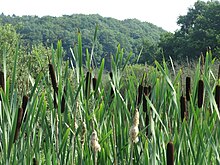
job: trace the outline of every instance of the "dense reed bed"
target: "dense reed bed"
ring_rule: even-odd
[[[186,79],[186,88],[182,81],[182,75],[185,71],[180,69],[174,73],[169,69],[165,60],[161,64],[156,61],[154,66],[149,67],[140,80],[131,69],[125,80],[121,80],[123,73],[127,71],[127,66],[130,56],[124,57],[123,50],[118,46],[117,52],[112,58],[111,73],[104,74],[105,59],[98,69],[95,64],[94,44],[90,52],[86,50],[86,61],[84,66],[81,35],[79,31],[78,36],[78,43],[72,50],[72,60],[67,63],[63,61],[62,44],[58,42],[56,51],[52,51],[51,60],[48,64],[48,74],[44,75],[40,72],[27,91],[23,96],[18,95],[16,77],[17,58],[18,54],[14,53],[14,69],[12,75],[7,75],[6,68],[0,72],[1,97],[0,114],[0,164],[20,164],[24,165],[35,164],[77,164],[106,164],[147,164],[151,165],[158,164],[220,164],[220,149],[219,145],[220,133],[219,125],[220,121],[219,109],[220,101],[219,74],[215,76],[210,67],[215,63],[210,50],[208,50],[202,68],[199,59],[193,76],[189,75]],[[95,34],[94,43],[96,39]]]

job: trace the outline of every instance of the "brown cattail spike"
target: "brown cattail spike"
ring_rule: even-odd
[[[64,86],[64,90],[61,102],[61,112],[62,114],[65,110],[65,102],[66,92],[66,88]]]
[[[190,101],[190,95],[191,83],[190,85],[191,81],[190,77],[186,77],[186,100],[189,101]]]
[[[220,110],[220,85],[217,85],[215,91],[215,98],[218,109]]]
[[[174,165],[174,146],[172,142],[169,142],[167,145],[167,154],[166,152],[167,156],[167,165]]]
[[[91,72],[87,72],[86,76],[86,80],[84,81],[86,81],[85,92],[86,98],[88,98],[90,94],[90,90],[91,80]]]
[[[56,109],[58,107],[57,102],[57,94],[54,90],[54,108]]]
[[[142,97],[143,93],[142,95],[143,91],[143,86],[141,85],[139,85],[138,88],[137,101],[137,105],[138,107],[141,102]]]
[[[29,99],[27,95],[24,95],[22,99],[22,108],[24,112],[23,111],[23,116],[25,122],[26,120],[27,114],[26,110],[27,104]],[[24,115],[25,115],[25,116],[24,117]]]
[[[113,74],[114,73],[110,72],[109,75],[111,79],[112,81],[113,79]]]
[[[1,70],[0,73],[0,89],[1,87],[4,92],[5,89],[5,85],[4,78],[4,74]]]
[[[97,78],[95,77],[92,79],[93,89],[95,91],[97,83]]]
[[[146,131],[146,136],[148,136],[148,132],[149,122],[149,116],[146,112],[146,116],[145,123],[147,128]]]
[[[143,92],[144,90],[143,95],[143,111],[146,112],[147,112],[147,102],[146,98],[148,94],[148,87],[144,87]]]
[[[4,74],[1,70],[0,72],[0,89],[1,87],[4,92],[5,88],[4,90],[5,87],[4,78]],[[1,95],[0,97],[0,101],[2,101]]]
[[[14,138],[14,143],[16,141],[19,135],[20,129],[22,122],[23,114],[23,110],[24,109],[20,108],[18,110],[17,123],[16,128],[15,132],[16,130]]]
[[[198,107],[201,108],[203,104],[204,90],[204,82],[201,80],[199,80],[198,85]]]
[[[33,158],[33,165],[38,165],[38,160],[37,162],[36,158]]]
[[[110,93],[112,100],[114,96],[114,90],[111,85],[111,89]],[[110,71],[109,75],[112,81],[113,81],[113,73],[111,72]]]
[[[185,117],[186,120],[187,109],[186,108],[186,98],[182,95],[180,99],[181,113],[181,117],[182,121],[183,121]]]
[[[57,82],[55,73],[54,68],[52,64],[49,64],[49,72],[51,79],[52,85],[55,92],[58,93]]]

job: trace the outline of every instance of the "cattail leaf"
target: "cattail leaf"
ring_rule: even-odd
[[[215,110],[219,120],[220,120],[220,115],[217,104],[216,103],[216,102],[211,89],[207,79],[208,78],[204,77],[204,83],[206,90],[207,90],[209,99],[212,106],[211,105],[212,112],[214,107],[214,111]]]
[[[66,145],[70,131],[70,128],[68,128],[65,133],[62,139],[61,145],[59,149],[60,154],[62,152],[63,152],[64,145]]]
[[[150,101],[148,97],[146,97],[147,101],[151,108],[153,112],[154,113],[161,124],[164,130],[166,135],[168,135],[167,129],[162,121],[162,120],[160,116],[156,110],[154,106],[151,101]]]

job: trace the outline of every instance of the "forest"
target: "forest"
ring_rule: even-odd
[[[172,165],[177,164],[205,164],[220,164],[220,147],[219,143],[220,135],[220,65],[219,61],[220,45],[220,1],[197,1],[193,7],[189,8],[187,14],[179,17],[176,21],[180,28],[171,34],[153,24],[132,19],[121,21],[111,18],[104,18],[98,15],[65,15],[61,17],[43,16],[7,16],[2,13],[0,17],[0,164],[49,165],[95,165],[102,164],[111,165],[128,164],[132,165],[147,164],[151,165],[162,164]]]
[[[83,46],[83,52],[85,53],[87,49],[91,50],[96,24],[99,28],[95,45],[95,54],[98,66],[100,63],[102,58],[106,58],[106,69],[110,69],[110,56],[116,52],[117,46],[119,43],[123,49],[125,54],[133,53],[137,57],[141,51],[142,52],[138,62],[143,64],[147,62],[151,63],[155,60],[161,60],[164,56],[167,60],[170,56],[177,61],[186,61],[186,59],[193,60],[199,57],[201,53],[205,53],[207,47],[211,47],[212,51],[215,56],[219,53],[220,37],[220,17],[219,10],[220,6],[219,1],[210,1],[206,2],[198,1],[188,11],[186,15],[181,16],[176,20],[180,28],[173,33],[167,32],[161,28],[150,23],[144,22],[134,19],[129,19],[121,21],[111,18],[104,18],[99,15],[85,15],[81,14],[65,15],[61,17],[43,16],[45,17],[31,16],[24,16],[20,17],[15,15],[7,16],[2,13],[0,16],[0,21],[1,29],[8,24],[12,25],[20,39],[20,42],[30,53],[33,46],[41,44],[45,47],[50,47],[51,43],[55,47],[58,40],[62,40],[62,44],[65,51],[66,57],[70,57],[70,47],[73,47],[77,40],[77,33],[79,30],[82,34]]]

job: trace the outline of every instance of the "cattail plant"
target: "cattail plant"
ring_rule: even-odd
[[[101,151],[101,147],[98,141],[98,138],[97,133],[94,129],[90,138],[90,145],[93,151],[94,155],[94,164],[97,165],[97,152],[99,151],[100,152]]]
[[[190,77],[186,77],[186,100],[189,101],[190,101],[190,94],[191,84],[190,84],[191,82],[191,78]]]
[[[0,72],[0,89],[1,87],[4,92],[5,89],[4,76],[4,74],[1,70]],[[0,102],[2,99],[0,95],[0,97]]]
[[[52,64],[48,64],[49,68],[49,73],[51,78],[52,86],[55,92],[58,93],[58,89],[57,84],[56,76],[54,68]]]
[[[137,106],[139,106],[140,105],[143,93],[143,87],[144,86],[140,85],[138,87],[137,102]]]
[[[84,121],[82,124],[81,140],[80,141],[82,145],[83,146],[84,146],[85,140],[86,129],[86,125]]]
[[[149,120],[149,116],[147,112],[146,114],[145,123],[147,128],[146,131],[146,136],[148,136],[148,132]]]
[[[111,85],[111,89],[110,93],[112,100],[114,97],[114,90]],[[109,75],[112,81],[113,81],[113,74],[114,73],[110,72]]]
[[[21,106],[24,112],[23,111],[23,115],[26,115],[22,117],[25,119],[23,120],[26,121],[27,113],[27,109],[26,111],[27,104],[29,99],[27,95],[24,95],[22,99],[22,106]]]
[[[85,93],[87,100],[90,94],[91,80],[91,72],[88,71],[86,75],[86,77],[85,82],[86,80]]]
[[[92,79],[93,90],[95,91],[97,84],[97,79],[98,78],[94,77]]]
[[[143,92],[143,111],[146,112],[147,112],[147,101],[145,97],[147,97],[148,93],[148,87],[144,87]]]
[[[57,108],[58,107],[56,99],[56,95],[58,94],[58,89],[56,77],[55,71],[53,66],[50,62],[50,64],[48,64],[49,68],[49,73],[51,78],[52,86],[54,90],[54,108]]]
[[[204,84],[203,80],[199,80],[198,85],[198,107],[201,108],[203,104],[204,90]]]
[[[133,120],[133,125],[131,127],[129,132],[131,141],[133,143],[137,143],[139,140],[138,136],[139,130],[138,126],[139,124],[139,112],[137,108],[135,111],[135,112]]]
[[[167,149],[166,153],[167,157],[167,165],[174,165],[174,146],[172,142],[169,142],[167,145]]]
[[[96,152],[101,151],[101,147],[98,141],[98,138],[96,130],[93,130],[92,134],[90,138],[90,144],[93,151]]]
[[[180,99],[181,115],[182,122],[184,119],[184,118],[187,119],[187,111],[186,102],[186,98],[182,95]]]
[[[20,128],[22,123],[23,113],[23,109],[21,108],[19,108],[18,111],[17,121],[15,133],[14,139],[14,143],[16,141],[18,137],[20,132]]]
[[[220,110],[220,85],[216,85],[215,94],[215,98],[218,109]]]
[[[36,158],[33,158],[33,165],[38,165],[38,160],[37,162]]]
[[[66,87],[64,87],[63,94],[61,102],[61,112],[62,114],[65,110],[65,108],[66,100],[65,102],[66,92]]]

